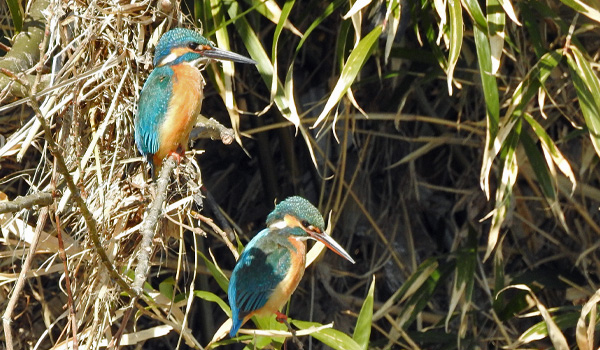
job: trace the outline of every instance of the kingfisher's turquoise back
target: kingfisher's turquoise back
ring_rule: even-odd
[[[286,238],[290,234],[286,234],[279,230],[271,231],[265,228],[249,242],[239,259],[233,271],[228,290],[228,297],[232,312],[233,325],[230,331],[230,336],[235,336],[242,324],[245,317],[252,312],[262,308],[271,296],[275,288],[286,276],[291,264],[290,249],[295,249]]]
[[[165,118],[171,98],[173,88],[172,79],[174,72],[170,66],[160,66],[153,70],[145,83],[141,92],[135,122],[135,142],[141,154],[145,156],[154,169],[152,155],[158,151],[159,145],[159,128]]]

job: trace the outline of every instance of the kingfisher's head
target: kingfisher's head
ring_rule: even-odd
[[[213,43],[195,31],[183,28],[175,28],[162,35],[156,47],[153,63],[155,67],[171,64],[176,64],[184,62],[194,63],[204,59],[210,59],[225,60],[250,64],[257,64],[254,60],[232,52],[216,48]]]
[[[298,196],[294,196],[288,198],[276,205],[275,209],[268,215],[266,223],[269,228],[273,230],[279,230],[279,232],[295,236],[301,239],[313,239],[322,242],[331,250],[353,263],[355,262],[346,251],[330,236],[325,233],[325,225],[324,220],[318,209],[307,200]]]

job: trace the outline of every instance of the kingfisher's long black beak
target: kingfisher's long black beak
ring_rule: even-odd
[[[256,65],[258,63],[251,59],[236,53],[230,51],[224,50],[214,47],[210,49],[202,51],[202,55],[206,57],[219,60],[223,60],[230,61],[247,64],[252,64]]]
[[[309,235],[313,238],[321,242],[328,248],[337,254],[354,264],[355,262],[351,256],[330,236],[325,233],[318,232],[312,231],[308,231]]]

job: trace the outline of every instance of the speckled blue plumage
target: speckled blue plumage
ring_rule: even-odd
[[[194,43],[196,44],[213,46],[210,41],[198,33],[192,30],[183,28],[175,28],[162,35],[156,47],[153,63],[155,67],[159,65],[160,61],[165,57],[169,55],[174,47],[182,46],[186,43]],[[195,57],[180,57],[178,61],[191,61],[201,56],[198,54],[189,53]]]
[[[173,85],[172,84],[173,71],[171,67],[167,65],[158,67],[153,70],[146,81],[140,94],[138,109],[135,120],[135,142],[141,154],[146,157],[153,169],[152,155],[158,151],[159,147],[159,129],[166,115],[171,97]]]
[[[266,222],[267,226],[269,226],[275,222],[283,219],[285,215],[289,214],[297,218],[301,221],[306,221],[312,225],[317,227],[321,230],[323,230],[325,225],[324,220],[321,214],[315,206],[311,202],[304,198],[299,196],[292,196],[279,203],[276,207],[268,216]],[[302,230],[300,230],[304,236],[306,233]]]

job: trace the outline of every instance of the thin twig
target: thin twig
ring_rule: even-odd
[[[63,262],[63,266],[65,277],[65,287],[67,294],[67,305],[69,312],[69,320],[71,324],[73,339],[73,349],[78,350],[77,323],[75,309],[73,306],[73,298],[71,286],[70,275],[67,262],[67,258],[64,247],[64,242],[63,242],[60,218],[56,210],[57,206],[56,197],[57,199],[56,186],[57,175],[56,170],[56,157],[55,159],[51,183],[54,201],[53,210],[55,218],[55,223],[57,231],[57,237],[59,249],[59,256]]]
[[[222,213],[220,208],[211,192],[207,190],[205,186],[202,186],[201,188],[205,195],[206,203],[221,227],[223,227],[223,231],[227,234],[227,237],[230,242],[234,241],[235,237],[234,231]]]
[[[239,258],[239,254],[238,252],[233,245],[229,240],[226,233],[222,230],[214,223],[212,219],[206,217],[198,213],[194,212],[192,212],[193,217],[203,222],[208,225],[223,238],[223,240],[234,256],[236,260],[236,262]]]
[[[25,283],[27,273],[29,272],[37,247],[39,241],[39,237],[48,216],[48,207],[43,207],[40,211],[36,227],[35,233],[30,244],[29,252],[23,264],[12,294],[2,318],[3,322],[6,346],[6,350],[13,350],[14,348],[11,329],[12,315],[20,295]]]
[[[20,196],[11,201],[4,202],[0,202],[0,214],[12,212],[17,212],[23,209],[29,209],[36,205],[41,206],[49,206],[53,202],[51,194],[46,192],[38,192],[33,194],[25,196]]]

